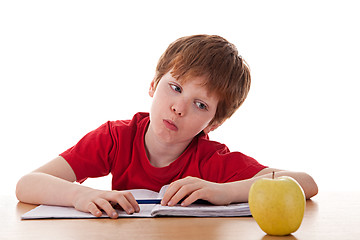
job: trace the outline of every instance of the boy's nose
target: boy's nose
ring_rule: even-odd
[[[171,104],[171,110],[177,115],[182,117],[185,116],[186,112],[187,108],[188,109],[190,102],[190,100],[185,98],[179,98]]]
[[[172,106],[171,108],[174,113],[180,116],[182,116],[183,115],[182,111],[180,111],[178,107]]]

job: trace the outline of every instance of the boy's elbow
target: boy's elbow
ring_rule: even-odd
[[[306,173],[302,173],[303,177],[303,182],[302,186],[305,194],[306,199],[309,199],[318,194],[318,187],[316,183],[312,177],[308,174]]]
[[[24,177],[20,178],[16,185],[16,189],[15,192],[16,198],[20,201],[22,201],[22,196],[23,190],[22,192],[23,178],[26,176],[22,176]]]
[[[27,202],[26,201],[27,192],[30,190],[29,181],[30,183],[29,174],[20,178],[16,185],[16,189],[15,191],[16,197],[19,201],[23,202]]]
[[[283,176],[288,176],[292,177],[299,183],[303,190],[305,195],[306,199],[309,199],[318,194],[318,187],[316,183],[312,177],[308,174],[304,172],[295,172],[283,171],[279,171],[278,175]]]
[[[26,181],[27,175],[26,175],[22,177],[21,177],[17,183],[16,186],[15,193],[16,197],[20,202],[24,202],[25,198],[24,200],[24,194],[26,190],[26,188],[28,187],[24,186],[27,180]]]

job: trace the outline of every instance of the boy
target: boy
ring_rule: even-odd
[[[207,134],[218,127],[237,110],[244,101],[250,88],[250,74],[246,63],[239,55],[234,45],[219,36],[198,35],[181,38],[172,43],[161,57],[158,63],[155,76],[150,85],[149,95],[154,99],[149,113],[136,113],[132,120],[108,122],[88,134],[75,145],[47,164],[21,178],[18,183],[16,193],[19,200],[27,203],[72,206],[81,211],[88,212],[100,217],[102,209],[112,218],[118,217],[112,205],[117,203],[129,214],[140,211],[139,206],[131,193],[122,190],[140,188],[158,191],[163,185],[170,184],[162,200],[162,205],[173,206],[185,198],[180,205],[187,206],[198,199],[202,199],[218,205],[224,205],[234,202],[247,202],[250,185],[259,178],[270,177],[272,172],[276,171],[278,176],[286,175],[295,178],[303,188],[307,199],[317,194],[317,186],[312,177],[305,173],[284,171],[265,167],[252,158],[238,152],[230,152],[225,145],[209,140]],[[72,183],[84,181],[87,177],[99,177],[112,173],[112,191],[98,190]]]

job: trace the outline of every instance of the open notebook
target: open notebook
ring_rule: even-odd
[[[140,204],[140,212],[129,215],[124,211],[120,210],[117,210],[119,217],[147,217],[170,216],[206,217],[230,217],[251,216],[248,203],[231,204],[226,206],[217,206],[209,204],[200,204],[194,203],[187,207],[182,207],[179,205],[171,207],[166,206],[162,206],[159,204]],[[79,211],[72,207],[51,206],[45,205],[41,205],[26,213],[20,217],[24,220],[31,219],[52,219],[89,218],[97,218],[91,214]],[[142,189],[128,190],[134,195],[135,199],[161,199],[166,190],[167,186],[163,186],[159,193],[149,190]],[[100,218],[109,218],[108,217],[105,212]]]

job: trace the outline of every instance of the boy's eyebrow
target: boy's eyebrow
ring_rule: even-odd
[[[219,100],[219,99],[215,93],[210,91],[206,86],[206,81],[202,81],[202,82],[196,84],[200,87],[206,91],[205,95],[201,94],[203,95],[199,96],[199,99],[207,103],[214,97],[218,102]],[[190,81],[192,80],[188,79],[192,77],[187,77],[187,79],[179,79],[175,77],[170,73],[170,76],[174,78],[175,82],[179,84],[180,86],[180,87]]]
[[[197,85],[200,85],[198,86],[205,90],[205,96],[202,96],[202,98],[204,98],[208,101],[209,101],[213,98],[216,98],[214,99],[219,100],[216,94],[207,89],[204,83],[202,83]]]

